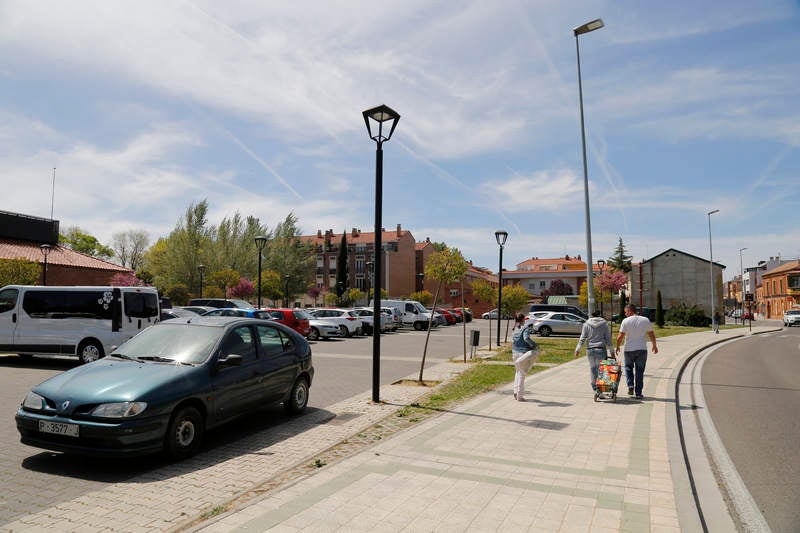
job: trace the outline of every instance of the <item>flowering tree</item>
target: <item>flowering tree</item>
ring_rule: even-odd
[[[134,274],[127,272],[123,273],[117,273],[111,278],[110,283],[113,286],[125,287],[132,286],[144,286],[143,282],[137,278]]]
[[[253,283],[246,278],[242,277],[240,280],[239,284],[231,288],[230,291],[231,296],[238,298],[246,298],[252,295],[255,291],[255,287]]]

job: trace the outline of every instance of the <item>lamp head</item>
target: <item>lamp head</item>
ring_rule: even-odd
[[[602,19],[598,18],[580,26],[573,29],[574,34],[576,37],[581,34],[587,33],[604,27]]]
[[[504,246],[508,236],[508,232],[507,232],[503,230],[499,230],[495,232],[495,234],[496,240],[499,246]]]
[[[201,264],[199,264],[198,267],[197,267],[200,274],[203,275],[205,270],[205,265]]]
[[[52,248],[53,247],[49,244],[45,243],[40,245],[40,249],[46,259]]]
[[[374,140],[379,144],[390,139],[401,115],[384,104],[376,107],[366,110],[362,113],[368,132],[369,137]],[[372,131],[374,126],[377,131]]]
[[[262,251],[266,243],[267,239],[265,236],[261,235],[260,236],[256,236],[254,239],[256,245],[259,252]]]
[[[717,213],[721,210],[717,209],[716,209],[711,211],[710,211],[707,213],[710,218],[710,215]]]

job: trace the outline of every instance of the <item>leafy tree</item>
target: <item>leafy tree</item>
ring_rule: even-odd
[[[239,272],[249,278],[257,278],[258,258],[258,251],[254,240],[256,236],[262,235],[267,237],[269,242],[270,234],[268,229],[260,224],[258,218],[250,216],[243,218],[238,211],[231,218],[225,217],[217,228],[212,228],[212,239],[210,250],[219,267],[230,268]]]
[[[571,295],[575,294],[572,287],[567,283],[559,279],[552,281],[549,287],[541,292],[542,297],[546,298],[552,295]]]
[[[320,288],[315,285],[312,285],[307,292],[308,296],[313,299],[314,303],[314,307],[316,307],[316,305],[317,299],[322,292]]]
[[[528,305],[530,294],[519,284],[504,287],[502,298],[502,316],[512,317],[518,313],[523,311]],[[509,318],[506,322],[505,342],[508,342],[508,333],[511,320]]]
[[[189,293],[188,289],[185,285],[179,284],[169,288],[165,292],[166,295],[174,305],[186,305],[189,300]]]
[[[135,271],[142,266],[144,259],[144,255],[147,249],[149,242],[148,234],[143,230],[129,230],[124,232],[119,232],[112,235],[112,248],[116,257],[120,265],[130,268]]]
[[[410,299],[419,301],[422,305],[427,307],[430,306],[434,299],[434,295],[429,291],[423,290],[421,291],[416,291],[410,295]]]
[[[439,295],[442,287],[460,280],[465,276],[468,266],[468,264],[458,249],[452,248],[446,248],[443,250],[434,252],[429,258],[425,267],[425,277],[439,282],[437,286],[435,295],[433,299],[433,309],[437,306]],[[433,314],[432,312],[427,332],[419,374],[419,382],[423,382],[423,373],[432,323]],[[464,356],[466,360],[466,352]]]
[[[343,231],[337,256],[336,279],[336,293],[341,301],[349,288],[349,279],[348,256],[346,233],[347,232]]]
[[[447,249],[449,247],[443,242],[431,242],[431,243],[433,247],[436,252],[441,252]]]
[[[114,255],[114,251],[112,248],[102,245],[97,238],[89,234],[77,226],[68,227],[64,233],[59,235],[59,244],[67,247],[75,251],[94,257],[105,259],[111,259]]]
[[[480,301],[488,301],[495,305],[497,298],[497,291],[489,282],[483,279],[478,279],[472,282],[472,291],[474,296]],[[489,341],[489,350],[491,350],[491,342],[492,338],[491,331],[491,325],[490,327],[490,334],[488,335]]]
[[[286,284],[286,277],[288,274],[288,296],[296,294],[305,294],[314,279],[315,260],[312,246],[303,242],[298,238],[301,234],[297,224],[297,218],[290,212],[283,221],[277,224],[273,232],[273,237],[265,250],[265,268],[278,272],[284,283],[284,291]]]
[[[282,287],[281,279],[279,273],[271,270],[263,271],[262,272],[261,292],[263,297],[273,301],[273,305],[284,296],[284,290]]]
[[[115,286],[123,287],[136,286],[144,286],[141,280],[137,278],[134,274],[130,273],[118,273],[113,276],[110,281],[110,285]]]
[[[246,278],[242,277],[239,283],[231,288],[230,293],[232,297],[239,298],[247,298],[251,296],[255,293],[255,285],[251,281]]]
[[[632,256],[626,254],[626,250],[621,237],[619,237],[619,241],[614,253],[614,255],[607,260],[608,266],[613,270],[629,273],[632,269]]]
[[[666,315],[666,320],[669,324],[698,327],[703,327],[708,326],[710,320],[706,317],[702,308],[697,305],[688,306],[685,302],[681,302],[670,308]]]
[[[37,262],[24,259],[0,259],[0,287],[11,284],[28,285],[32,285],[37,284],[42,274],[43,265]]]
[[[579,296],[579,305],[585,308],[588,304],[588,298],[587,294],[588,288],[588,284],[585,282],[583,282],[580,287]],[[599,299],[600,295],[600,288],[595,284],[593,288],[595,300]]]
[[[656,296],[656,307],[655,322],[658,327],[663,327],[665,323],[664,318],[664,312],[662,302],[662,295],[659,289]]]
[[[358,302],[365,297],[365,293],[357,288],[351,288],[346,295],[350,303]]]
[[[239,284],[241,278],[240,274],[232,269],[223,269],[212,273],[208,277],[208,281],[209,285],[215,286],[221,289],[226,296],[227,297],[229,289]]]
[[[145,286],[152,286],[154,277],[153,277],[152,273],[148,271],[143,269],[138,269],[135,274],[138,279],[142,281]]]
[[[620,303],[619,311],[620,321],[625,317],[624,310],[628,302],[627,297],[625,292],[621,292],[620,296],[619,305]]]
[[[334,306],[337,304],[338,298],[336,294],[331,292],[327,292],[324,297],[324,301],[325,305],[329,307]]]

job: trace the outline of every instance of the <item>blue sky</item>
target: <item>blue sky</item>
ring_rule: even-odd
[[[144,228],[153,240],[170,232],[191,202],[209,200],[212,224],[237,212],[258,217],[270,228],[294,211],[305,234],[327,229],[373,229],[375,144],[366,135],[361,111],[381,103],[402,114],[393,138],[384,145],[384,228],[393,229],[399,223],[419,240],[445,241],[481,267],[498,268],[497,228],[509,231],[503,263],[509,267],[528,258],[586,254],[585,227],[575,40],[571,29],[600,16],[606,27],[580,37],[594,260],[611,256],[619,235],[636,261],[673,247],[708,259],[708,210],[720,209],[712,218],[714,259],[726,265],[725,281],[738,274],[740,247],[745,267],[770,256],[800,257],[798,206],[800,199],[800,6],[797,1],[462,1],[355,1],[262,2],[240,1],[37,2],[5,0],[0,10],[0,209],[59,219],[63,228],[77,225],[109,245],[113,232]],[[57,167],[52,207],[53,167]]]

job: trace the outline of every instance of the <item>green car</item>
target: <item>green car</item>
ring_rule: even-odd
[[[307,340],[291,329],[275,322],[249,318],[196,316],[189,318],[175,318],[146,329],[98,361],[71,369],[36,386],[25,397],[16,414],[16,422],[23,444],[67,453],[96,456],[130,456],[164,452],[173,459],[181,459],[198,453],[205,431],[240,416],[262,408],[267,404],[282,402],[288,413],[299,414],[305,410],[314,373],[311,350]]]

